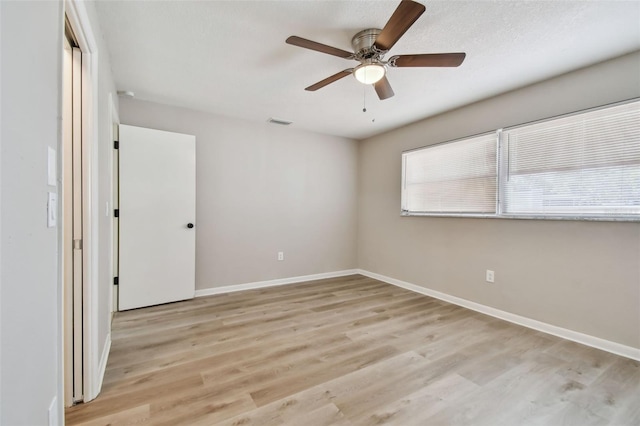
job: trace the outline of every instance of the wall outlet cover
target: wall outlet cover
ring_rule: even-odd
[[[486,270],[486,281],[492,283],[495,281],[495,272],[491,270]]]

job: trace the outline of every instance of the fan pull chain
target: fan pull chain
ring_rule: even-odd
[[[363,113],[366,113],[367,109],[366,108],[366,86],[363,85]]]

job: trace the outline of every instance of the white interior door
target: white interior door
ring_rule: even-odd
[[[119,126],[120,201],[119,206],[120,237],[119,272],[119,309],[124,310],[193,298],[195,291],[195,136],[124,125]]]

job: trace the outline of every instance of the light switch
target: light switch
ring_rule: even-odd
[[[57,165],[56,150],[48,146],[48,185],[53,186],[57,186]]]
[[[47,215],[47,226],[50,228],[55,227],[57,222],[57,194],[52,192],[48,192]]]

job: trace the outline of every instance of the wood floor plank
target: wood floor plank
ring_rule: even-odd
[[[233,393],[212,398],[210,394],[203,393],[196,395],[192,395],[186,398],[177,398],[159,403],[155,403],[151,405],[151,416],[154,420],[154,425],[163,426],[190,425],[210,425],[229,418],[243,412],[250,411],[256,408],[255,404],[249,395],[245,394],[235,394]]]
[[[323,425],[598,425],[623,426],[640,424],[640,363],[554,337],[358,275],[231,293],[117,313],[113,321],[112,346],[101,393],[95,401],[66,409],[67,425],[223,425],[228,426]]]
[[[103,417],[96,418],[80,423],[76,422],[75,424],[85,426],[95,426],[115,424],[122,425],[132,425],[141,424],[149,420],[151,416],[150,406],[147,404],[140,406],[115,412],[115,413],[107,415]]]
[[[104,394],[90,403],[73,406],[66,410],[66,424],[72,424],[85,422],[99,416],[100,417],[131,409],[141,405],[149,404],[163,398],[173,399],[175,395],[180,395],[202,386],[202,382],[200,376],[189,376],[185,378],[177,378],[168,385],[161,387],[155,387],[147,392],[137,392],[135,391]]]
[[[359,417],[353,423],[357,425],[394,425],[429,424],[426,420],[434,414],[448,407],[447,401],[443,396],[448,393],[454,400],[452,392],[458,394],[475,391],[477,386],[456,375],[449,375],[441,380],[437,381],[414,392],[392,402],[375,407],[367,414]],[[449,384],[443,386],[443,382]],[[447,390],[447,387],[455,388]]]

